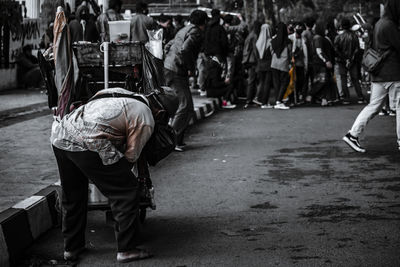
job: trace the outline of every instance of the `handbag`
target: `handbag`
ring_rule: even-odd
[[[384,52],[375,51],[377,50],[373,49],[374,48],[370,48],[364,53],[362,61],[362,65],[366,71],[372,74],[377,74],[381,68],[381,66],[384,61],[390,53],[392,51],[388,50]]]

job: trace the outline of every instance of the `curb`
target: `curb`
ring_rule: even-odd
[[[18,203],[12,207],[0,213],[0,266],[12,266],[16,265],[19,258],[23,253],[24,250],[28,247],[41,235],[53,227],[58,224],[58,213],[56,207],[58,196],[58,186],[52,185],[41,190],[32,196]]]
[[[25,249],[32,245],[37,238],[52,228],[59,224],[59,214],[57,208],[60,189],[60,184],[56,183],[41,190],[32,196],[18,203],[10,208],[0,212],[0,266],[5,267],[16,265]],[[191,118],[190,125],[210,116],[218,110],[222,103],[220,99],[214,98],[201,98],[193,96],[196,98],[195,111],[196,116]]]

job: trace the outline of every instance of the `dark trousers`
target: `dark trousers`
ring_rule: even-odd
[[[272,69],[272,75],[274,88],[276,100],[276,102],[282,102],[282,100],[289,84],[290,79],[289,74],[288,72],[281,71],[276,69]]]
[[[247,88],[247,93],[246,91],[247,96],[246,103],[251,103],[255,96],[256,92],[256,80],[257,76],[256,71],[256,66],[254,65],[255,66],[250,66],[248,69]]]
[[[184,133],[189,124],[190,120],[194,113],[194,108],[192,96],[189,85],[188,77],[179,75],[169,70],[165,69],[164,71],[166,84],[167,86],[172,88],[177,95],[178,96],[179,104],[178,108],[172,121],[172,128],[177,132],[178,145],[183,145]]]
[[[297,100],[298,100],[300,95],[302,95],[304,97],[306,96],[305,87],[305,68],[300,66],[296,66],[296,92]]]
[[[319,67],[319,68],[314,74],[314,80],[313,85],[309,91],[308,95],[315,97],[319,97],[323,99],[332,100],[335,98],[336,90],[335,84],[333,80],[333,75],[332,71],[324,67]]]
[[[349,72],[351,80],[356,92],[358,99],[364,99],[364,97],[362,93],[362,91],[359,80],[359,70],[357,64],[355,63],[352,64],[349,69],[347,69],[345,63],[343,63],[339,62],[338,64],[343,93],[344,93],[344,98],[348,100],[350,96],[349,90],[347,84],[347,72]]]
[[[268,71],[263,71],[258,73],[259,79],[260,80],[257,91],[257,99],[263,104],[268,104],[271,88],[273,86],[272,81],[272,71],[270,70]]]
[[[312,65],[308,65],[308,68],[306,73],[305,74],[305,78],[303,90],[303,95],[304,97],[308,95],[308,90],[309,92],[310,84],[312,86],[314,78],[314,70]]]
[[[85,246],[85,232],[87,217],[88,189],[88,177],[95,184],[102,194],[108,198],[113,216],[115,221],[115,234],[118,248],[118,252],[125,252],[134,249],[138,244],[138,234],[140,231],[140,223],[138,218],[139,202],[138,182],[131,170],[133,164],[128,162],[125,158],[120,159],[117,163],[110,165],[103,165],[102,160],[96,152],[87,151],[81,152],[72,152],[61,150],[53,146],[53,150],[57,161],[61,181],[62,191],[62,231],[64,239],[64,247],[66,251],[74,251]]]
[[[232,84],[230,84],[228,85],[216,88],[208,88],[206,89],[207,93],[207,97],[223,97],[224,100],[230,100],[230,96],[232,93],[234,88]]]

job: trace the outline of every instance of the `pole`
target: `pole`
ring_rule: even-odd
[[[103,42],[100,46],[100,51],[104,53],[104,89],[108,89],[109,79],[109,42]]]

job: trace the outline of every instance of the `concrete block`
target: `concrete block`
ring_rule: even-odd
[[[1,225],[0,226],[0,266],[8,267],[9,265],[9,254],[8,249],[3,232],[3,229]]]
[[[52,228],[53,224],[52,218],[47,200],[45,196],[38,196],[34,195],[16,204],[13,208],[18,209],[22,209],[26,210],[30,228],[33,239],[37,238],[51,228]]]
[[[0,224],[4,237],[5,243],[8,249],[9,257],[9,261],[11,266],[15,265],[17,261],[22,253],[28,246],[32,244],[33,240],[28,218],[27,213],[24,209],[18,209],[10,208],[0,213]]]

